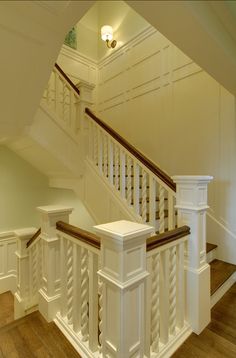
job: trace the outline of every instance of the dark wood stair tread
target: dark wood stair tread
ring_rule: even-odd
[[[210,263],[211,275],[211,295],[213,295],[224,283],[236,270],[236,265],[231,264],[220,260],[215,259]]]
[[[207,242],[206,245],[206,253],[208,253],[213,250],[217,248],[217,245],[210,243]]]

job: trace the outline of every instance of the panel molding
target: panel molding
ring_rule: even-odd
[[[150,25],[132,39],[105,58],[98,62],[98,68],[99,73],[98,86],[98,112],[101,113],[124,104],[137,98],[162,89],[168,86],[172,87],[177,82],[198,73],[202,71],[202,69],[178,49],[155,29]],[[156,71],[151,70],[156,66]]]
[[[13,231],[9,231],[5,232],[0,232],[0,294],[7,291],[12,291],[13,294],[16,290],[16,257],[15,253],[16,249],[16,237]]]

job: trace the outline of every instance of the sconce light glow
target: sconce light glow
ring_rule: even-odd
[[[106,25],[102,27],[101,30],[101,37],[103,41],[111,41],[113,37],[113,30],[111,26],[107,25]]]
[[[101,36],[102,40],[106,42],[108,48],[115,48],[117,43],[117,41],[116,40],[112,40],[113,38],[113,31],[112,27],[108,25],[104,25],[101,29]]]

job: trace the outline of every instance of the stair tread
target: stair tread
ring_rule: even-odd
[[[208,253],[213,250],[217,248],[218,246],[214,244],[210,243],[207,242],[206,245],[206,253]]]
[[[211,295],[212,295],[223,285],[225,281],[227,281],[230,276],[236,271],[236,265],[232,264],[216,259],[210,263],[211,275]]]

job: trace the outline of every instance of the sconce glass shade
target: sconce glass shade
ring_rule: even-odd
[[[101,30],[101,37],[103,41],[111,41],[113,37],[113,30],[111,26],[107,25],[106,25],[102,27]]]

